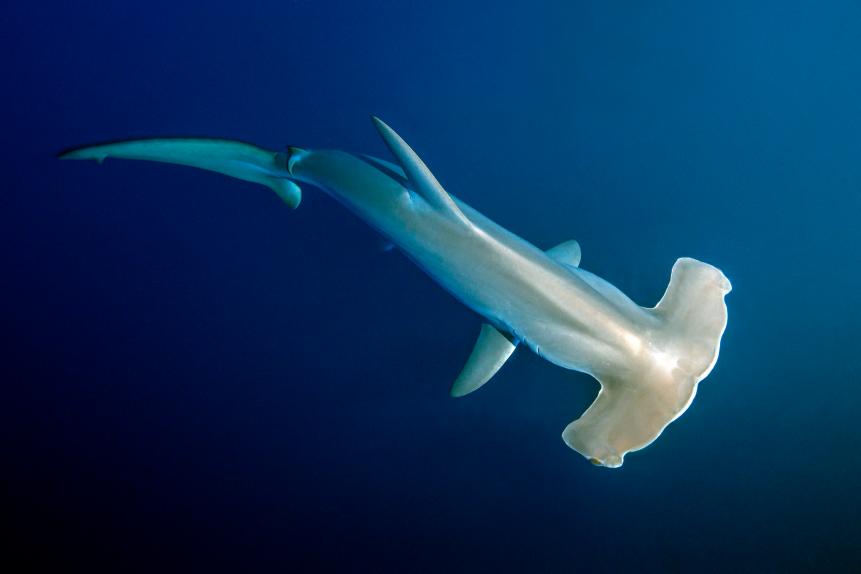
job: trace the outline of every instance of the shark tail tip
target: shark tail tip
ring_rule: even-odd
[[[100,164],[106,159],[107,155],[106,153],[100,153],[96,151],[98,146],[87,146],[83,147],[77,147],[64,149],[56,153],[56,158],[62,160],[95,160]]]

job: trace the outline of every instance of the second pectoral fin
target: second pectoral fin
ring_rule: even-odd
[[[477,341],[472,352],[460,374],[451,386],[450,395],[454,397],[460,397],[470,393],[480,387],[492,378],[512,354],[516,347],[510,338],[489,324],[483,324]]]
[[[578,267],[581,259],[581,249],[579,243],[575,240],[569,240],[558,245],[546,251],[547,255],[563,264],[573,267]]]

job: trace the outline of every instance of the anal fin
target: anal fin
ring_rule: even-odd
[[[276,194],[281,200],[291,208],[294,209],[299,205],[302,196],[300,187],[291,180],[282,178],[269,178],[266,183]]]
[[[482,327],[477,341],[470,356],[460,374],[451,386],[450,395],[454,397],[461,397],[474,391],[489,381],[508,359],[516,348],[515,344],[505,335],[491,325],[484,323]]]

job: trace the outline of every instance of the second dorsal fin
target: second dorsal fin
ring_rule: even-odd
[[[471,224],[452,198],[444,189],[428,168],[407,143],[390,127],[376,116],[372,116],[372,120],[385,143],[403,169],[414,190],[438,211],[444,213],[465,224],[471,226]]]

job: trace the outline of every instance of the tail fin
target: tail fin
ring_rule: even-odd
[[[636,357],[634,364],[623,372],[599,377],[602,387],[596,399],[580,418],[568,425],[563,434],[566,443],[596,464],[611,467],[621,467],[625,453],[643,448],[655,440],[667,425],[684,413],[694,398],[698,383],[709,374],[718,358],[720,343],[727,321],[727,309],[723,298],[731,289],[731,284],[719,269],[690,258],[682,258],[675,263],[666,293],[654,309],[649,310],[661,324],[659,328],[631,341]]]
[[[59,154],[60,159],[92,159],[101,163],[107,157],[153,161],[190,166],[261,184],[270,188],[293,209],[301,202],[301,190],[289,177],[289,154],[272,152],[247,143],[232,140],[199,138],[153,138],[117,142],[71,149]]]

